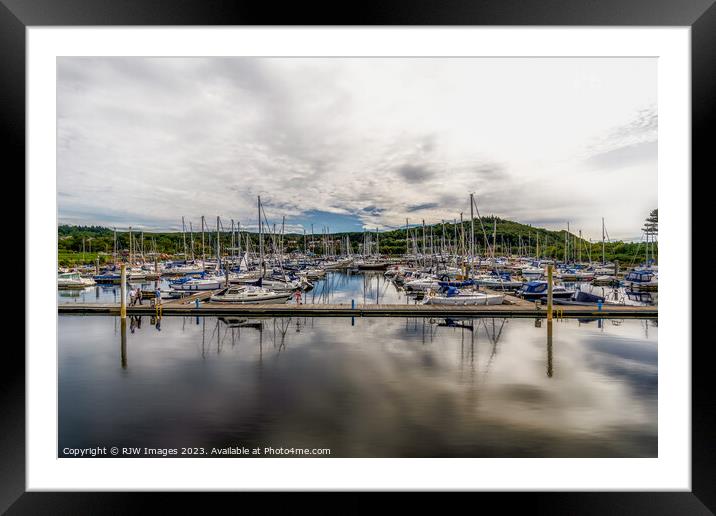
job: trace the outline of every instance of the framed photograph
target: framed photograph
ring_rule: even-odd
[[[705,513],[713,511],[713,401],[704,351],[691,347],[691,170],[713,164],[703,128],[714,119],[716,9],[711,2],[543,3],[434,6],[426,3],[363,10],[352,19],[296,13],[189,2],[178,4],[1,1],[4,142],[26,177],[26,342],[5,361],[2,508],[10,513],[86,512],[88,504],[110,503],[133,511],[142,503],[137,491],[529,491],[527,502],[560,513]]]

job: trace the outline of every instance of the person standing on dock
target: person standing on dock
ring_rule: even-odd
[[[137,292],[136,296],[138,304],[141,305],[142,305],[143,297],[142,291],[140,287],[138,287],[136,291]]]
[[[133,289],[131,289],[129,293],[129,305],[130,307],[135,305],[136,301],[136,291]]]
[[[157,284],[157,286],[155,290],[155,306],[160,306],[161,304],[161,293],[160,288]]]

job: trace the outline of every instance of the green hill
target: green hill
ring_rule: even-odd
[[[475,225],[475,246],[477,254],[485,256],[494,243],[496,255],[524,253],[534,257],[539,242],[539,256],[564,260],[566,230],[556,231],[533,227],[509,220],[489,216],[481,218],[484,229],[476,218]],[[82,263],[93,263],[98,257],[102,263],[111,261],[114,250],[114,231],[107,227],[59,225],[58,230],[58,259],[61,266],[76,265]],[[346,234],[349,238],[352,254],[361,252],[364,239],[364,232],[351,232],[322,235],[285,234],[283,238],[283,247],[285,252],[309,250],[321,256],[327,248],[331,252],[340,253],[344,246]],[[132,246],[136,253],[143,250],[144,254],[157,253],[169,255],[183,255],[184,239],[181,232],[136,232],[132,233]],[[469,249],[470,222],[465,220],[462,225],[450,223],[425,225],[425,241],[428,252],[430,251],[430,236],[432,230],[432,242],[436,252],[440,250],[442,242],[453,247]],[[616,241],[605,243],[605,258],[610,261],[616,259],[625,265],[637,264],[645,260],[645,244]],[[582,261],[601,261],[602,253],[601,242],[590,243],[570,233],[569,238],[569,259],[576,259],[581,256]],[[378,233],[380,254],[396,256],[406,253],[406,230],[402,228]],[[411,253],[417,243],[420,252],[423,248],[423,226],[409,228]],[[116,235],[118,255],[127,255],[129,250],[129,232],[119,230]],[[204,233],[206,256],[214,256],[216,231]],[[244,250],[248,239],[254,251],[258,244],[258,234],[241,231],[241,237]],[[201,257],[201,235],[195,232],[193,236],[195,257]],[[227,250],[231,242],[231,232],[220,232],[221,248]],[[266,235],[265,243],[267,252],[271,249],[271,235]],[[191,237],[188,232],[185,236],[186,244],[190,249]],[[374,232],[368,235],[375,247],[376,236]],[[493,243],[493,224],[496,224],[496,238]],[[485,246],[485,232],[489,245]]]

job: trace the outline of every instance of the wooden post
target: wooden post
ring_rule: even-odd
[[[553,265],[549,263],[547,273],[548,290],[547,299],[547,316],[548,322],[551,322],[553,318]]]
[[[550,316],[547,325],[547,375],[550,379],[553,375],[553,358],[552,356],[553,352],[552,348],[553,344],[553,323]]]
[[[97,255],[95,263],[95,271],[98,276],[99,274],[99,258]]]
[[[120,316],[122,320],[126,319],[126,305],[127,297],[126,280],[127,282],[126,273],[126,266],[123,262],[121,265],[121,270],[120,289],[121,295]]]
[[[127,345],[126,322],[126,318],[122,318],[120,323],[121,333],[121,344],[120,349],[121,361],[121,365],[122,369],[127,369]]]

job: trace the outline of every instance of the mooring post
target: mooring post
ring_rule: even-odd
[[[550,379],[553,375],[553,362],[552,357],[553,349],[552,351],[553,341],[553,324],[552,320],[548,320],[547,327],[547,375]]]
[[[121,365],[122,369],[127,369],[127,346],[126,323],[126,318],[122,318],[120,323],[121,335],[120,356],[121,354]]]
[[[99,275],[99,258],[97,255],[95,263],[95,271],[96,275]]]
[[[127,295],[126,280],[127,282],[126,273],[126,266],[123,262],[120,267],[121,272],[120,285],[121,300],[120,311],[120,315],[121,319],[126,319],[126,307]]]
[[[351,309],[355,309],[355,301],[353,298],[351,301]]]
[[[553,317],[553,286],[552,288],[553,280],[553,265],[548,263],[547,276],[548,287],[547,300],[547,317],[548,321],[552,321]]]

